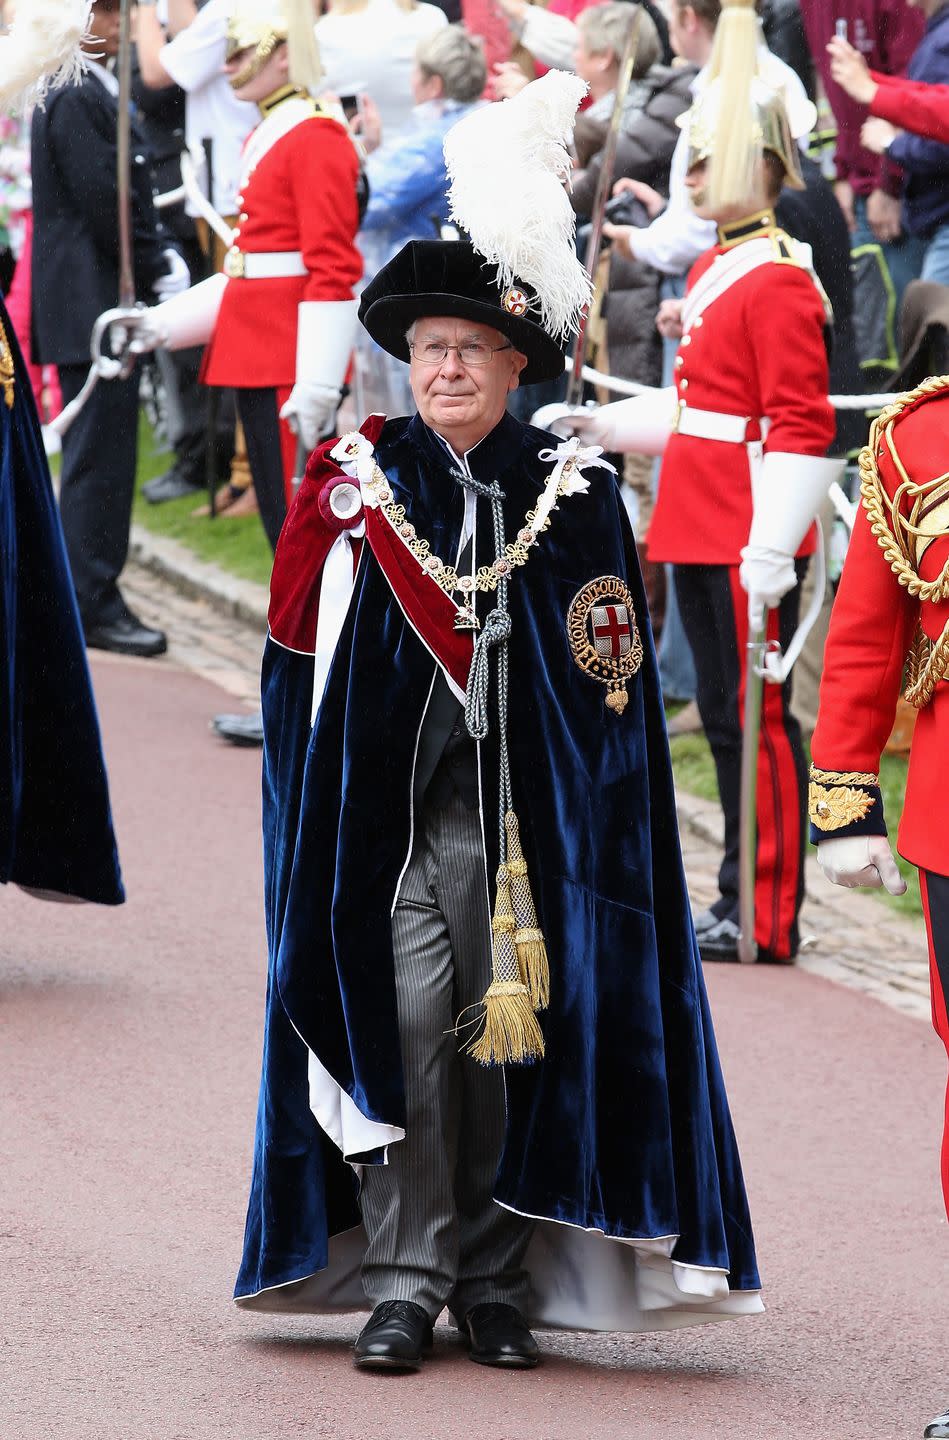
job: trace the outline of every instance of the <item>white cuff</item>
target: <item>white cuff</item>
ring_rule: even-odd
[[[213,332],[227,279],[223,274],[216,274],[149,310],[149,321],[154,327],[164,348],[174,350],[207,344]]]
[[[766,452],[760,467],[752,467],[753,518],[747,544],[795,556],[827,495],[830,485],[842,475],[845,461],[821,458],[784,452]]]
[[[344,381],[355,340],[357,325],[358,300],[342,301],[303,301],[298,307],[296,382],[319,384],[338,391]]]

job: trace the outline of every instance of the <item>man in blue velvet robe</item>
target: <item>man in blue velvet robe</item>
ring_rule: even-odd
[[[270,965],[254,1170],[236,1301],[247,1309],[305,1311],[374,1307],[354,1353],[360,1366],[416,1369],[446,1304],[480,1363],[530,1367],[538,1356],[528,1325],[617,1330],[662,1329],[760,1311],[759,1281],[740,1165],[715,1046],[684,881],[661,699],[635,545],[613,475],[598,454],[516,422],[504,408],[513,387],[560,372],[564,351],[536,319],[532,287],[505,283],[468,243],[411,242],[364,291],[360,315],[373,340],[409,364],[417,417],[382,421],[315,451],[278,545],[263,675],[265,879]],[[523,971],[504,972],[503,945],[544,934],[550,995],[537,998],[505,1064],[480,1065],[464,1048],[501,996],[526,1001]],[[516,811],[537,916],[515,922],[492,890],[498,866],[513,889],[522,869],[503,832],[504,811]]]
[[[0,300],[0,883],[14,883],[45,897],[118,904],[124,899],[100,738],[80,621],[30,381],[9,317]]]

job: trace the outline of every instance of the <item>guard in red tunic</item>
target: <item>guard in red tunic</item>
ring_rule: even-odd
[[[223,270],[170,302],[148,311],[135,337],[134,349],[208,345],[201,378],[208,384],[235,387],[262,521],[272,546],[276,546],[296,468],[297,436],[308,453],[332,425],[348,365],[357,323],[354,287],[362,275],[362,258],[354,242],[359,224],[360,158],[344,122],[311,99],[320,75],[311,14],[287,7],[286,20],[270,6],[237,5],[229,23],[227,68],[237,97],[258,103],[263,119],[245,143],[239,222]]]
[[[813,738],[810,795],[811,834],[823,872],[837,885],[884,887],[896,895],[906,888],[890,849],[879,781],[880,755],[891,731],[900,690],[918,711],[898,836],[898,852],[918,867],[929,944],[933,1024],[949,1050],[949,827],[945,799],[949,786],[949,504],[949,377],[932,378],[879,415],[860,458],[862,500],[833,610],[826,649],[818,719]],[[944,1196],[949,1210],[949,1122],[942,1144],[941,1171]],[[949,1437],[949,1414],[943,1414],[924,1431],[927,1437]]]
[[[735,959],[738,941],[740,782],[747,643],[766,618],[766,636],[787,649],[798,625],[800,578],[816,542],[812,520],[839,466],[822,458],[834,434],[833,412],[827,398],[826,302],[803,250],[777,227],[772,207],[783,185],[803,187],[783,103],[749,74],[746,134],[727,132],[722,78],[712,79],[686,118],[690,148],[687,183],[696,214],[719,223],[719,243],[695,262],[684,301],[666,302],[659,320],[667,333],[681,336],[674,387],[558,421],[546,409],[534,423],[566,426],[612,451],[664,452],[657,501],[648,536],[649,559],[674,564],[676,591],[697,674],[697,701],[714,758],[725,820],[725,852],[719,875],[720,896],[694,920],[703,958]],[[799,727],[790,710],[791,683],[765,684],[758,764],[758,837],[755,879],[755,937],[760,960],[790,961],[797,952],[805,838],[806,769]],[[753,25],[753,11],[734,5],[725,8],[721,25]],[[743,86],[725,54],[718,56],[732,96]]]

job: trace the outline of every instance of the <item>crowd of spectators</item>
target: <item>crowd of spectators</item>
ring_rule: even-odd
[[[366,280],[407,240],[445,234],[447,181],[440,147],[447,131],[474,106],[503,101],[549,67],[573,68],[589,84],[589,98],[577,125],[573,198],[582,236],[593,211],[621,65],[637,18],[632,82],[622,99],[597,329],[600,366],[624,378],[657,385],[669,376],[674,345],[662,339],[662,300],[681,295],[689,266],[714,240],[714,229],[691,214],[684,187],[685,150],[677,122],[703,84],[719,12],[719,0],[548,0],[325,0],[313,9],[328,103],[339,106],[363,150],[369,197],[360,237]],[[808,187],[802,194],[781,196],[778,219],[791,234],[811,247],[814,267],[834,305],[833,385],[848,393],[894,381],[900,366],[900,305],[913,280],[935,283],[942,314],[949,277],[949,145],[869,116],[859,77],[905,75],[925,85],[949,83],[949,0],[761,0],[760,69],[787,101]],[[11,120],[0,120],[0,278],[47,417],[58,406],[54,361],[68,397],[82,385],[88,305],[75,304],[78,290],[114,304],[117,249],[114,192],[101,183],[114,149],[115,84],[101,50],[83,101],[33,116],[33,175],[38,184],[31,198],[28,132]],[[221,264],[220,246],[192,200],[156,204],[178,189],[181,151],[200,155],[204,189],[216,212],[235,223],[242,145],[259,118],[256,107],[236,99],[223,72],[225,33],[234,0],[139,0],[134,17],[136,51],[135,108],[139,299],[148,302],[186,280],[198,281]],[[158,360],[175,456],[171,471],[148,489],[155,503],[202,490],[211,472],[222,478],[221,507],[247,496],[232,400],[222,392],[210,402],[199,382],[200,351]],[[94,468],[127,497],[136,440],[127,420],[75,464],[65,466],[64,503]],[[402,407],[409,399],[392,368],[365,354],[352,371],[359,409]],[[666,611],[669,695],[688,699],[691,683],[672,598]],[[836,124],[836,145],[807,158],[817,120],[813,100],[828,102]],[[70,213],[57,213],[44,174],[53,166],[65,172]],[[640,529],[648,520],[650,480],[633,466]],[[838,447],[848,451],[861,441],[860,421],[839,428]],[[102,155],[92,167],[82,148],[93,132]],[[101,18],[115,13],[118,0],[95,0]],[[513,397],[528,415],[540,396]],[[907,296],[908,313],[919,316],[919,293]],[[77,253],[90,279],[76,284]],[[125,554],[117,539],[112,566]]]

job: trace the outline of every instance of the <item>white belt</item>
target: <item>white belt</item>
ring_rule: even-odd
[[[245,252],[233,245],[225,256],[223,269],[228,278],[262,279],[271,278],[284,278],[304,276],[308,273],[300,251],[272,252]]]
[[[673,428],[674,432],[686,436],[739,444],[749,443],[748,428],[752,421],[751,417],[734,415],[693,408],[680,400]],[[766,438],[771,423],[766,416],[759,421],[761,441]]]

